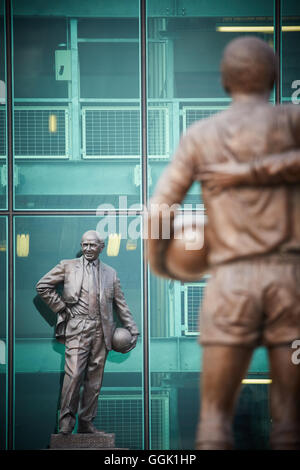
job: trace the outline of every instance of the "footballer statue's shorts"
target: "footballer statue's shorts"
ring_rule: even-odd
[[[212,275],[206,287],[204,300],[200,314],[199,329],[200,333],[199,342],[203,345],[219,344],[224,345],[238,345],[248,347],[254,347],[262,345],[269,347],[287,344],[300,337],[300,253],[292,254],[293,253],[282,254],[278,253],[261,256],[257,256],[244,260],[235,261],[213,267],[211,271]]]

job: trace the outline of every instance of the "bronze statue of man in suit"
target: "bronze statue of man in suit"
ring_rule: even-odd
[[[152,205],[180,203],[194,181],[202,182],[202,194],[207,216],[207,225],[205,229],[205,247],[208,266],[211,276],[207,284],[204,301],[200,315],[200,341],[203,346],[203,370],[201,380],[201,409],[196,442],[196,449],[229,449],[233,447],[232,420],[239,388],[247,370],[254,348],[263,344],[268,350],[272,382],[270,395],[272,420],[271,447],[275,449],[300,449],[300,367],[292,362],[292,342],[300,337],[300,107],[293,105],[273,106],[268,102],[276,74],[276,60],[273,50],[263,41],[254,37],[243,37],[230,42],[225,50],[222,62],[222,77],[224,89],[233,97],[229,108],[213,117],[193,124],[182,138],[172,161],[160,179],[150,205],[150,219]],[[157,274],[169,276],[164,262],[168,247],[166,240],[148,240]]]
[[[60,433],[70,434],[74,427],[78,410],[78,433],[97,433],[98,431],[92,422],[96,415],[98,398],[101,387],[105,363],[108,352],[112,349],[112,337],[116,327],[113,315],[114,308],[125,328],[129,330],[132,336],[131,344],[125,352],[129,351],[135,347],[139,332],[127,305],[115,270],[98,259],[99,255],[104,247],[104,243],[96,231],[86,231],[82,237],[81,244],[83,256],[77,259],[63,260],[49,272],[41,278],[36,287],[38,293],[50,308],[57,314],[56,333],[56,338],[60,341],[65,343],[65,372],[61,396],[59,425]],[[61,283],[65,284],[62,296],[56,291],[56,286]],[[80,389],[83,384],[83,391],[80,400]]]

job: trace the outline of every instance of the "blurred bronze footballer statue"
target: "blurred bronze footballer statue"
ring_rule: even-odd
[[[239,389],[255,348],[263,344],[268,350],[272,383],[270,387],[270,405],[272,420],[270,443],[272,449],[300,449],[300,367],[292,362],[292,342],[300,337],[300,107],[293,105],[271,105],[268,100],[276,77],[276,57],[271,47],[257,37],[242,37],[230,42],[225,49],[221,66],[223,86],[233,99],[229,108],[210,118],[194,123],[183,136],[172,160],[159,181],[149,207],[149,223],[155,219],[162,221],[159,207],[180,204],[194,181],[202,182],[202,194],[207,217],[203,249],[194,252],[200,268],[192,267],[191,278],[199,279],[202,273],[210,271],[210,275],[200,316],[200,341],[203,346],[203,369],[201,379],[201,408],[196,440],[196,449],[230,449],[234,447],[232,422]],[[187,280],[188,276],[184,271],[184,252],[170,264],[169,254],[174,240],[173,218],[171,214],[171,239],[149,237],[148,246],[149,263],[154,272],[161,276]]]

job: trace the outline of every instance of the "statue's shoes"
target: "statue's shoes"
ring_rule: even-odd
[[[68,435],[72,434],[72,431],[74,430],[67,429],[63,429],[63,428],[59,430],[59,434]]]
[[[90,423],[83,423],[85,424],[79,423],[77,433],[93,433],[91,434],[101,433],[93,424],[93,423],[88,422]]]

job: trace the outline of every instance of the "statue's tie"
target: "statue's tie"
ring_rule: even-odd
[[[97,316],[97,283],[95,270],[96,268],[93,263],[89,263],[88,267],[89,267],[88,285],[89,289],[89,315],[92,319],[93,318]]]

